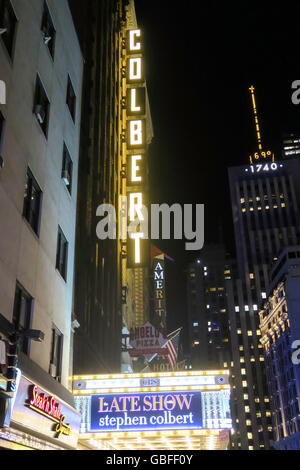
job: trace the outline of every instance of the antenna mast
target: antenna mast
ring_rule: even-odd
[[[250,156],[250,163],[253,164],[253,159],[256,160],[265,159],[269,157],[272,157],[272,161],[274,162],[274,152],[273,155],[270,150],[266,151],[263,151],[261,136],[260,128],[259,125],[258,116],[255,97],[255,89],[253,85],[248,89],[251,93],[252,103],[254,116],[256,132],[258,145],[258,150],[255,154]]]

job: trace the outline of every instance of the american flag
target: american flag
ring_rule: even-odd
[[[173,371],[176,365],[178,350],[180,334],[182,328],[180,328],[170,335],[169,334],[170,338],[165,346],[167,348],[168,352],[167,358],[170,366]]]

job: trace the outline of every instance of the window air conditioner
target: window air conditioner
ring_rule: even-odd
[[[63,170],[62,173],[62,178],[67,186],[70,184],[70,178],[69,174],[67,170]]]
[[[49,33],[45,27],[43,30],[43,38],[45,45],[48,45],[52,38],[52,37]]]
[[[36,105],[35,110],[35,114],[38,120],[41,124],[43,124],[45,119],[45,113],[44,109],[42,105]]]
[[[57,370],[55,369],[57,369],[55,365],[51,363],[50,364],[49,371],[50,375],[54,378],[56,378],[56,374]]]

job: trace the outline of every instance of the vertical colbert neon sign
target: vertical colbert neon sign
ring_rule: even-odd
[[[145,217],[143,213],[143,207],[146,206],[146,196],[145,192],[146,186],[146,147],[147,143],[146,134],[146,96],[144,62],[142,53],[143,49],[142,33],[140,29],[127,31],[127,95],[126,99],[127,121],[127,193],[129,208],[129,227],[130,225],[127,255],[127,264],[129,268],[144,267],[148,261],[146,254],[146,241],[148,237],[145,228]]]

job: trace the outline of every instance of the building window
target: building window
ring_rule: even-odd
[[[76,112],[76,97],[73,86],[71,81],[70,76],[68,76],[67,95],[67,97],[66,102],[70,111],[70,113],[74,122],[75,122]]]
[[[44,10],[41,29],[42,30],[43,38],[44,42],[48,49],[52,58],[54,58],[55,43],[56,33],[50,13],[46,1],[44,4]]]
[[[17,331],[22,331],[30,329],[32,316],[33,299],[19,283],[17,283],[16,288],[14,304],[13,318],[13,322],[15,327]],[[23,353],[27,355],[29,354],[30,340],[29,338],[21,338],[20,343],[20,349]]]
[[[64,181],[70,194],[71,194],[72,188],[72,183],[73,163],[67,148],[65,144],[64,145],[63,153],[62,172],[62,178]]]
[[[65,281],[67,280],[67,267],[68,247],[68,243],[60,227],[58,229],[57,254],[56,261],[56,269],[58,270]]]
[[[61,382],[61,368],[62,360],[63,340],[63,336],[61,332],[53,324],[52,331],[51,349],[50,358],[50,364],[49,371],[50,375],[58,381]]]
[[[50,103],[43,85],[39,76],[37,76],[35,92],[34,103],[34,109],[33,111],[40,125],[42,130],[47,138],[49,117]]]
[[[30,225],[36,234],[39,235],[40,223],[41,210],[42,192],[38,184],[32,174],[28,168],[27,172],[25,189],[24,196],[24,202],[23,215]]]
[[[3,29],[5,31],[1,34],[1,38],[6,48],[10,58],[13,58],[13,54],[15,39],[15,35],[17,23],[17,19],[15,14],[10,0],[0,0],[0,29]]]

